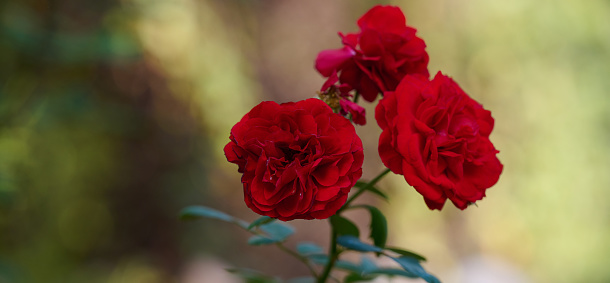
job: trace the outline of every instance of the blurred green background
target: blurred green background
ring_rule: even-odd
[[[492,111],[497,123],[492,137],[505,168],[499,182],[477,206],[462,212],[449,205],[441,212],[428,210],[419,195],[398,176],[388,177],[379,185],[392,196],[391,203],[377,203],[390,220],[390,244],[411,249],[429,257],[425,267],[445,282],[610,282],[610,272],[606,261],[610,252],[610,147],[610,79],[610,2],[606,0],[529,1],[441,0],[412,1],[184,0],[24,0],[0,2],[0,282],[103,282],[107,283],[160,282],[240,282],[221,269],[228,266],[254,268],[286,278],[307,275],[306,269],[275,249],[245,246],[246,234],[227,224],[210,221],[183,223],[177,220],[178,211],[186,205],[201,204],[221,209],[250,221],[258,217],[245,207],[237,167],[225,161],[222,150],[233,124],[262,99],[283,102],[312,98],[324,80],[312,67],[318,51],[341,46],[337,31],[356,32],[356,19],[376,3],[398,5],[427,44],[432,75],[439,70],[453,77],[470,95]],[[365,144],[365,178],[373,177],[384,168],[376,152],[379,131],[372,116],[374,104],[368,104],[368,125],[357,128]],[[327,244],[328,227],[324,221],[292,221],[300,232],[288,245],[302,239]],[[364,229],[369,220],[354,214]]]

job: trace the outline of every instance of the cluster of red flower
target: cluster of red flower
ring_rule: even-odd
[[[429,80],[428,63],[429,59],[424,41],[416,35],[416,30],[406,25],[405,17],[399,7],[375,6],[358,20],[359,33],[340,34],[344,48],[320,51],[314,67],[327,79],[320,91],[320,96],[336,98],[331,108],[321,100],[313,99],[279,105],[273,102],[263,102],[247,114],[233,128],[225,152],[228,160],[239,165],[239,172],[243,173],[242,180],[246,204],[255,212],[282,220],[322,218],[329,218],[345,203],[348,193],[362,174],[363,149],[362,144],[347,116],[356,124],[366,124],[364,109],[356,103],[358,95],[368,102],[374,102],[379,94],[383,96],[376,107],[375,118],[383,131],[379,141],[379,154],[384,164],[394,173],[404,175],[405,180],[421,194],[430,209],[441,209],[448,198],[461,210],[483,198],[486,190],[497,182],[503,166],[496,156],[498,152],[488,138],[495,124],[491,113],[470,97],[450,78],[439,72],[433,79]]]

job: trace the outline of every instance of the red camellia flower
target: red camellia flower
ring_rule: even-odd
[[[431,82],[410,76],[405,77],[394,92],[387,92],[376,108],[375,118],[383,131],[379,143],[379,154],[384,164],[394,173],[404,175],[405,180],[423,196],[429,209],[442,209],[447,198],[451,200],[455,206],[463,210],[471,203],[481,199],[485,196],[485,190],[497,182],[503,166],[496,156],[498,152],[488,138],[495,124],[491,113],[470,97],[450,78],[439,72]]]
[[[340,82],[347,84],[360,93],[364,99],[370,102],[374,100],[378,94],[387,91],[393,91],[404,76],[408,74],[418,74],[423,76],[427,79],[429,75],[427,67],[429,58],[425,50],[426,45],[422,39],[416,36],[416,29],[407,26],[404,14],[398,7],[386,6],[375,6],[358,20],[359,33],[346,34],[338,33],[342,38],[343,48],[331,50],[325,50],[319,53],[316,60],[315,67],[323,76],[328,77],[335,71],[339,73]]]
[[[245,115],[231,130],[230,141],[224,149],[227,160],[239,166],[238,172],[243,173],[242,179],[245,202],[256,213],[286,221],[296,219],[323,219],[332,216],[346,201],[348,193],[362,174],[363,152],[362,143],[350,121],[338,114],[333,113],[330,107],[319,99],[309,99],[293,103],[278,104],[274,102],[262,102]]]

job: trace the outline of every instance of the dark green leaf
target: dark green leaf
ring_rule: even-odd
[[[278,240],[269,238],[262,236],[257,235],[250,237],[248,240],[248,244],[254,246],[265,245],[273,244],[281,241]]]
[[[305,256],[315,254],[322,254],[324,253],[322,247],[319,246],[313,243],[306,242],[302,242],[297,244],[296,249],[298,253]]]
[[[263,216],[250,223],[250,224],[247,228],[247,230],[250,230],[255,227],[272,222],[276,220],[276,219],[267,216]]]
[[[410,251],[405,250],[400,248],[392,247],[387,247],[384,249],[392,251],[401,255],[414,258],[419,260],[420,261],[426,261],[426,258],[420,255]]]
[[[387,221],[385,217],[381,211],[375,207],[368,205],[361,205],[369,210],[371,216],[370,231],[370,238],[373,239],[375,245],[379,247],[384,248],[386,243],[388,234]]]
[[[440,281],[434,276],[426,272],[417,259],[411,257],[404,256],[397,258],[391,258],[395,261],[400,264],[400,265],[405,271],[423,279],[429,283],[440,283]]]
[[[381,252],[384,250],[380,248],[379,247],[361,242],[358,238],[351,235],[345,235],[343,236],[339,236],[337,239],[337,243],[342,246],[349,249],[364,252]]]
[[[379,269],[374,269],[366,271],[365,274],[381,274],[391,276],[401,276],[411,278],[418,278],[420,277],[401,269],[383,268],[377,268]]]
[[[334,231],[339,235],[351,235],[357,237],[359,237],[359,231],[357,226],[349,220],[345,218],[338,215],[334,215],[330,217],[330,222],[333,227]]]
[[[359,181],[357,181],[355,185],[355,187],[356,187],[367,190],[379,196],[387,201],[389,200],[388,196],[384,193],[373,186],[367,186],[368,184],[367,182]]]
[[[279,241],[284,241],[288,237],[293,234],[294,234],[295,230],[292,226],[281,222],[271,222],[266,224],[260,225],[259,228],[267,234],[268,234],[269,238]]]
[[[350,273],[345,277],[343,282],[346,283],[361,282],[365,282],[373,280],[376,277],[372,276],[364,276],[360,274],[356,273]]]
[[[246,280],[244,281],[247,283],[277,283],[280,281],[275,278],[263,274],[255,270],[247,269],[232,268],[228,268],[227,271],[233,274],[235,274],[241,277]]]

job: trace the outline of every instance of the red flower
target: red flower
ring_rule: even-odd
[[[328,77],[335,71],[340,73],[339,77],[341,82],[349,85],[360,93],[364,99],[370,102],[376,99],[377,95],[386,91],[393,91],[404,76],[408,74],[418,74],[423,76],[427,79],[429,75],[427,68],[429,57],[425,50],[426,45],[423,40],[415,35],[416,30],[406,25],[405,17],[399,7],[385,6],[375,6],[358,20],[360,32],[346,35],[340,34],[344,45],[343,49],[325,50],[319,53],[317,57],[315,67],[323,76]]]
[[[300,102],[279,104],[272,102],[262,102],[242,118],[231,130],[230,141],[224,149],[228,161],[238,165],[242,178],[245,202],[256,213],[286,221],[296,219],[323,219],[332,216],[345,202],[350,190],[362,174],[363,150],[362,143],[350,121],[332,111],[329,106],[319,99],[308,99]]]
[[[394,173],[404,175],[405,180],[421,194],[430,209],[442,209],[447,197],[459,208],[463,210],[471,203],[481,199],[485,196],[485,190],[497,182],[503,166],[496,157],[497,151],[489,139],[494,123],[491,113],[470,97],[450,78],[439,72],[432,81],[423,80],[408,76],[399,84],[395,92],[387,92],[376,108],[375,118],[383,131],[379,143],[379,153],[384,164]]]

